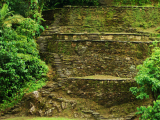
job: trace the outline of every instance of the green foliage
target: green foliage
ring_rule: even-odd
[[[109,46],[109,42],[105,42],[105,44],[106,50]]]
[[[54,0],[50,0],[46,2],[44,6],[44,9],[52,9],[56,7],[63,7],[65,5],[76,5],[80,6],[79,5],[81,6],[86,5],[91,6],[95,5],[94,6],[100,5],[99,4],[98,0],[75,0],[77,1],[73,0],[56,0],[52,1]]]
[[[33,14],[34,16],[34,17],[37,16],[38,19],[38,15],[41,19],[42,18],[41,15],[44,4],[44,3],[48,1],[49,0],[3,0],[2,4],[0,1],[0,3],[1,7],[3,3],[7,3],[8,6],[9,4],[9,9],[15,11],[15,14],[19,14],[25,17],[32,17],[33,19]],[[35,16],[34,14],[36,14]]]
[[[45,63],[39,59],[39,52],[37,49],[37,45],[34,39],[33,39],[37,33],[39,33],[40,29],[45,29],[40,25],[39,25],[37,21],[33,20],[30,18],[24,18],[12,16],[13,17],[8,17],[6,20],[1,23],[3,25],[2,29],[2,33],[0,41],[0,85],[1,83],[0,90],[0,102],[5,102],[5,101],[10,99],[10,97],[14,97],[18,90],[19,91],[26,83],[31,82],[35,82],[38,80],[42,81],[44,75],[48,72],[48,68]],[[19,19],[17,18],[21,18],[21,20]]]
[[[160,26],[159,26],[154,30],[157,31],[159,32],[160,30]],[[156,36],[159,37],[159,36],[160,35]]]
[[[25,13],[28,12],[30,4],[29,3],[30,0],[2,0],[9,5],[9,9],[15,11],[16,14],[21,14],[21,15],[25,16]]]
[[[133,11],[128,10],[125,17],[123,18],[126,24],[127,25],[131,25],[133,27],[141,27],[145,28],[156,27],[160,21],[160,14],[158,10],[158,9],[155,8],[155,9],[150,10],[146,11],[143,9],[140,10],[138,7],[136,10],[131,10]]]
[[[64,42],[58,42],[58,51],[59,53],[63,53],[67,55],[70,55],[70,50],[67,50],[70,48],[71,44],[72,43],[67,44]]]
[[[14,93],[22,87],[25,82],[34,81],[41,78],[42,73],[46,73],[48,69],[45,64],[45,63],[40,60],[38,56],[38,51],[36,48],[36,44],[34,40],[28,37],[22,36],[24,35],[19,35],[14,31],[9,28],[5,28],[4,31],[4,33],[2,37],[1,44],[2,50],[1,48],[0,55],[1,60],[0,65],[0,77],[1,75],[0,82],[1,86],[0,87],[1,95],[1,100],[12,96],[12,93]]]
[[[143,63],[143,65],[140,65],[136,68],[140,70],[139,71],[136,77],[135,78],[136,82],[138,83],[140,87],[139,88],[135,87],[131,87],[130,90],[133,94],[137,96],[137,98],[143,99],[144,97],[147,98],[148,98],[151,92],[155,99],[155,101],[160,93],[160,80],[159,82],[160,77],[159,73],[160,69],[160,50],[157,46],[156,48],[155,46],[154,51],[150,57],[146,59]]]
[[[150,4],[152,2],[149,0],[114,0],[114,2],[116,2],[118,4],[122,4],[129,5],[127,4],[134,5],[139,5]]]
[[[29,17],[28,16],[33,19],[37,21],[38,23],[42,22],[40,21],[45,19],[42,19],[41,13],[39,9],[39,5],[38,7],[39,3],[38,5],[38,0],[31,0],[31,4],[29,8],[30,10],[27,12],[26,12],[25,16]]]
[[[10,10],[16,11],[14,12],[17,14],[21,14],[23,16],[27,17],[27,15],[34,11],[35,8],[39,11],[37,12],[41,14],[42,10],[47,9],[52,9],[56,7],[63,7],[65,5],[97,5],[99,4],[98,0],[75,0],[77,1],[73,0],[4,0],[4,2],[6,2],[9,6]],[[0,2],[1,7],[3,3]],[[33,11],[30,10],[32,9]]]
[[[44,30],[44,27],[42,25],[38,24],[39,23],[35,21],[30,18],[26,18],[20,25],[20,26],[17,27],[16,32],[22,35],[25,35],[31,38],[32,38],[37,35],[37,37],[40,33],[40,30]]]
[[[2,8],[1,10],[0,8],[0,28],[2,31],[2,24],[3,24],[5,20],[12,12],[9,12],[8,5],[6,4],[4,4]]]
[[[155,29],[156,31],[160,29],[160,27],[158,27]]]
[[[41,88],[42,88],[42,86],[46,85],[45,79],[43,79],[38,81],[34,82],[36,81],[31,81],[24,84],[23,87],[24,88],[20,88],[22,89],[16,91],[16,93],[12,94],[13,97],[7,99],[9,100],[3,100],[3,104],[0,104],[0,109],[2,112],[2,114],[5,109],[13,106],[20,102],[25,93],[29,93]]]
[[[157,100],[153,102],[153,108],[152,106],[148,106],[147,108],[143,106],[142,106],[139,108],[136,109],[140,112],[135,113],[138,114],[142,114],[142,117],[141,115],[140,119],[145,120],[159,120],[160,118],[160,100]]]
[[[153,50],[152,55],[143,62],[143,65],[140,65],[136,68],[140,70],[135,78],[136,81],[139,86],[140,87],[131,87],[130,90],[136,97],[138,99],[149,98],[149,95],[153,95],[152,96],[156,102],[155,101],[152,108],[151,106],[147,107],[148,108],[141,106],[143,107],[138,108],[138,111],[140,111],[136,114],[142,114],[141,119],[144,120],[156,120],[160,119],[160,113],[159,115],[160,110],[160,106],[159,108],[160,103],[159,98],[160,100],[160,48],[158,47],[156,42],[152,45],[156,46]]]

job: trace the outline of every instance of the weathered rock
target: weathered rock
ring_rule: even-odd
[[[66,102],[62,102],[61,105],[61,107],[63,110],[67,108],[68,107],[68,103]]]
[[[89,46],[93,43],[92,42],[88,42],[87,40],[86,45]]]
[[[87,49],[87,46],[84,46],[80,44],[81,45],[78,45],[77,49],[76,47],[76,52],[77,52],[79,56],[80,54],[80,56],[84,54],[84,53]]]
[[[49,94],[49,96],[48,97],[53,99],[56,98],[55,94]]]
[[[74,112],[74,117],[77,118],[78,117],[78,113]]]
[[[72,93],[71,90],[67,90],[67,92],[68,94]]]
[[[69,76],[70,74],[71,76],[71,70],[70,72],[67,68],[65,71],[65,75]]]
[[[76,107],[77,103],[72,101],[70,102],[71,104],[73,109]]]
[[[131,65],[130,70],[131,71],[133,72],[136,71],[136,66],[135,65]]]
[[[36,109],[34,105],[32,105],[34,104],[30,102],[30,105],[31,107],[28,112],[33,115],[34,114],[36,113]]]
[[[54,102],[53,107],[55,107],[59,113],[60,111],[61,113],[61,109],[59,104],[58,106],[56,102]]]
[[[41,117],[43,116],[43,111],[40,109],[38,112]]]
[[[36,99],[39,97],[39,92],[38,91],[34,91],[33,94]]]
[[[50,93],[49,91],[43,91],[45,92],[41,92],[42,97],[48,96]]]
[[[92,114],[96,120],[100,120],[100,113],[97,112],[93,112]]]
[[[22,110],[20,108],[16,108],[12,110],[12,113],[15,114],[20,112]]]
[[[45,115],[48,116],[52,116],[52,111],[56,108],[54,107],[50,109],[45,112]]]

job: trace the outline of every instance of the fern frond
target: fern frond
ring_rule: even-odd
[[[19,15],[13,15],[15,16],[11,16],[6,19],[5,20],[3,23],[3,25],[6,25],[7,27],[11,27],[13,23],[14,24],[21,24],[22,22],[25,18],[23,16]]]
[[[0,17],[4,17],[9,10],[8,9],[8,5],[6,4],[4,4],[2,8],[1,10],[0,8]]]
[[[15,11],[10,11],[9,13],[8,5],[6,4],[4,4],[2,8],[1,10],[0,8],[0,19],[5,19],[5,17],[6,17],[14,12]]]
[[[0,8],[0,27],[3,25],[4,21],[7,17],[8,16],[13,13],[13,11],[9,12],[8,5],[6,4],[4,4],[2,8],[1,10]]]

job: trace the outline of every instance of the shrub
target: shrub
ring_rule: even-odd
[[[137,114],[142,114],[142,117],[141,115],[140,119],[145,120],[159,120],[160,118],[160,100],[157,100],[153,102],[153,108],[152,106],[148,106],[147,108],[143,106],[142,106],[139,108],[136,109],[140,112],[137,112]]]
[[[39,55],[39,53],[37,49],[37,45],[34,39],[33,39],[35,35],[39,32],[41,27],[43,30],[43,27],[41,26],[35,21],[30,18],[24,18],[22,17],[20,21],[19,17],[12,16],[10,16],[3,21],[2,26],[2,32],[0,40],[0,85],[1,83],[0,90],[0,102],[7,100],[11,97],[19,90],[28,82],[32,81],[33,82],[38,80],[42,80],[44,75],[48,72],[48,68],[45,62],[41,61]]]
[[[152,50],[154,51],[150,57],[146,59],[143,63],[143,65],[139,65],[137,68],[139,69],[139,71],[136,77],[135,78],[136,82],[138,83],[140,87],[139,88],[135,87],[131,87],[130,90],[133,94],[137,96],[137,98],[143,99],[144,97],[147,98],[148,98],[150,93],[152,92],[152,94],[155,100],[157,100],[158,95],[160,95],[160,80],[159,82],[160,77],[159,73],[160,69],[160,48],[158,47],[156,47]]]
[[[131,87],[130,90],[136,97],[138,99],[150,98],[149,97],[150,94],[154,100],[153,106],[154,107],[150,106],[146,108],[147,107],[142,106],[139,108],[136,109],[138,110],[137,114],[142,114],[141,119],[145,120],[147,119],[152,120],[156,120],[160,119],[160,113],[159,115],[160,110],[160,106],[159,108],[160,102],[160,48],[156,46],[158,45],[156,44],[155,43],[156,47],[153,50],[153,51],[152,55],[143,62],[143,65],[139,65],[137,68],[140,70],[135,78],[136,81],[139,86],[140,87]]]

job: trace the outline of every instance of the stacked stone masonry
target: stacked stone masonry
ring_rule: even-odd
[[[79,79],[75,77],[70,78],[69,76],[67,83],[66,81],[65,86],[67,86],[68,90],[68,94],[73,95],[73,96],[76,95],[86,98],[92,99],[98,103],[106,107],[109,107],[120,104],[133,101],[135,99],[134,95],[131,94],[131,92],[129,92],[129,88],[137,85],[133,79],[129,79],[113,78],[108,78],[108,80],[106,75],[106,79],[91,79],[79,78]]]
[[[144,60],[148,55],[151,51],[149,47],[150,44],[140,43],[128,43],[108,42],[58,42],[52,41],[54,42],[49,42],[48,51],[51,52],[57,53],[59,54],[62,61],[62,69],[65,75],[67,73],[69,74],[66,76],[82,76],[98,74],[107,75],[111,75],[121,77],[126,77],[130,78],[131,76],[132,78],[136,75],[137,69],[136,71],[136,66],[143,63]],[[48,56],[49,60],[51,56]]]
[[[56,69],[61,78],[65,78],[65,82],[59,86],[67,85],[67,93],[74,97],[76,95],[86,98],[90,98],[106,107],[108,107],[135,100],[135,97],[128,91],[130,87],[137,86],[133,79],[137,73],[136,67],[140,64],[142,64],[145,58],[149,56],[151,52],[151,48],[148,47],[151,45],[154,39],[149,37],[148,33],[140,32],[130,27],[125,25],[119,16],[125,14],[126,8],[129,9],[135,8],[133,7],[112,7],[108,8],[102,7],[99,8],[95,7],[82,7],[83,11],[88,9],[92,9],[91,11],[98,9],[105,10],[115,10],[116,14],[111,21],[112,23],[116,22],[122,26],[113,25],[113,24],[108,25],[114,29],[118,28],[118,33],[110,33],[107,31],[96,33],[76,33],[73,31],[70,33],[64,33],[62,28],[65,26],[71,26],[73,27],[82,26],[82,19],[76,18],[76,14],[73,10],[78,9],[75,7],[68,7],[61,9],[63,11],[60,17],[56,20],[60,21],[55,23],[59,26],[59,32],[57,32],[56,28],[53,24],[46,30],[42,34],[37,41],[40,45],[41,58],[46,58],[46,63],[52,63]],[[88,76],[91,75],[111,75],[117,77],[126,78],[130,78],[130,80],[110,79],[102,80],[98,79],[92,80],[87,80],[82,78],[78,79],[75,77]],[[124,118],[116,118],[119,119],[124,119],[129,120],[136,114],[132,113]],[[94,119],[103,119],[98,112],[92,116],[98,116]],[[143,9],[140,7],[135,7],[137,9]],[[153,8],[143,8],[148,10]],[[81,15],[85,15],[85,13],[81,13]]]

